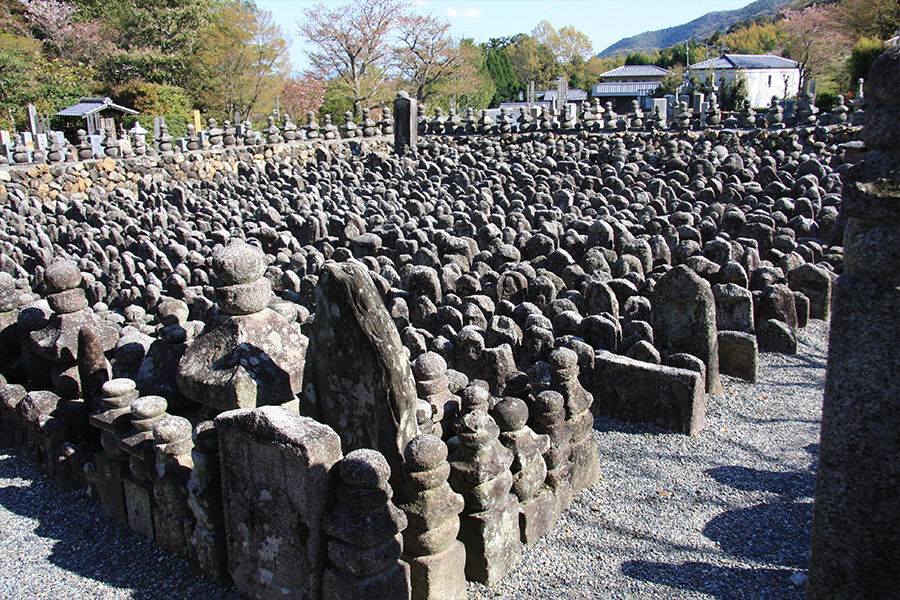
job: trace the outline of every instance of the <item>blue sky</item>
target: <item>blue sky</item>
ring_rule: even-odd
[[[650,30],[660,29],[685,23],[708,12],[735,9],[749,4],[751,0],[418,0],[411,3],[417,13],[434,15],[450,22],[454,37],[470,37],[481,43],[491,38],[530,32],[544,18],[557,29],[570,25],[585,33],[592,40],[595,54],[622,38]],[[314,0],[255,0],[259,7],[270,12],[292,42],[290,53],[295,71],[304,71],[309,65],[304,55],[305,43],[297,34],[297,20],[302,18],[303,9],[320,3]],[[331,6],[347,5],[348,1],[324,0],[324,4]]]

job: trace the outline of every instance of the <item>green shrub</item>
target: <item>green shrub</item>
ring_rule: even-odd
[[[875,38],[861,38],[855,44],[848,60],[848,69],[850,77],[850,89],[855,95],[857,88],[857,83],[860,78],[864,79],[868,77],[868,73],[873,63],[884,50],[884,45],[882,41]]]
[[[185,91],[179,87],[135,80],[111,89],[110,94],[115,103],[140,111],[140,115],[127,117],[122,120],[127,129],[139,120],[143,127],[149,130],[148,140],[152,139],[153,122],[155,117],[161,116],[165,118],[169,134],[176,138],[187,134],[187,125],[193,121],[191,101]]]
[[[815,103],[821,113],[828,112],[832,110],[837,103],[837,94],[827,92],[823,92],[816,95]]]

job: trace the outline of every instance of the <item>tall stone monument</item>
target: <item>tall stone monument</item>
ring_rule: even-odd
[[[316,291],[316,312],[310,335],[310,349],[305,371],[301,413],[333,427],[340,437],[345,453],[360,448],[374,448],[383,454],[391,468],[393,485],[401,482],[402,451],[417,434],[415,380],[397,329],[365,267],[358,263],[326,263],[322,269]]]
[[[724,392],[719,374],[715,302],[710,285],[692,270],[682,264],[668,271],[656,284],[652,315],[654,339],[664,357],[678,353],[687,353],[697,357],[706,365],[706,392],[721,396]]]
[[[394,147],[397,154],[402,155],[415,152],[418,132],[417,113],[417,101],[409,96],[407,92],[401,90],[394,102]]]
[[[820,458],[815,497],[807,594],[809,600],[896,598],[900,587],[900,383],[900,189],[900,65],[900,47],[894,45],[874,62],[867,80],[867,105],[864,137],[868,150],[865,160],[851,168],[843,189],[842,211],[848,218],[844,239],[844,269],[834,288],[833,309],[822,423]]]

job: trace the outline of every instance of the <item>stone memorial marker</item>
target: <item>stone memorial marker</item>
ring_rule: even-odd
[[[407,525],[406,514],[391,502],[393,494],[388,482],[390,470],[383,456],[375,450],[362,448],[350,452],[337,466],[341,492],[337,494],[337,503],[323,518],[324,531],[328,536],[328,553],[330,565],[325,572],[322,587],[322,600],[343,600],[349,598],[385,598],[407,600],[411,597],[409,565],[399,559],[403,550],[403,532]]]
[[[509,469],[513,461],[513,453],[499,442],[499,428],[491,417],[481,409],[475,409],[460,418],[458,434],[459,444],[457,449],[450,457],[451,474],[450,483],[454,491],[462,495],[465,501],[465,509],[461,517],[459,539],[466,545],[466,578],[491,587],[516,566],[521,557],[519,518],[519,504],[516,497],[509,493],[514,480]]]
[[[721,395],[723,391],[718,368],[718,344],[716,324],[715,301],[709,284],[685,265],[680,265],[668,271],[656,284],[653,306],[653,329],[656,345],[664,356],[683,352],[698,357],[706,366],[706,391],[714,395]]]
[[[654,115],[658,113],[661,117],[662,125],[664,128],[670,111],[669,105],[670,106],[666,98],[653,98],[650,115]]]
[[[267,266],[262,250],[233,237],[226,246],[218,250],[212,257],[213,267],[223,284],[215,290],[220,311],[228,317],[196,339],[186,351],[178,366],[177,383],[180,390],[188,398],[218,411],[292,402],[300,390],[308,340],[301,334],[298,323],[290,323],[267,306],[271,296],[271,283],[263,275]]]
[[[223,413],[215,420],[221,454],[223,499],[228,550],[228,569],[239,592],[249,598],[300,600],[321,598],[322,582],[326,561],[326,541],[322,528],[324,514],[333,504],[330,488],[331,469],[341,458],[340,439],[332,429],[311,419],[299,416],[282,407],[266,406],[254,410],[240,409]]]
[[[304,374],[304,392],[301,402],[301,413],[333,427],[340,437],[345,451],[361,448],[375,448],[384,455],[396,480],[400,480],[403,448],[417,435],[416,410],[416,388],[409,361],[396,328],[367,270],[360,263],[326,263],[322,269],[316,290],[316,316],[310,331],[309,361]]]
[[[465,546],[456,538],[459,531],[459,514],[464,508],[463,498],[452,490],[447,481],[450,469],[447,459],[447,446],[437,437],[425,434],[414,438],[405,448],[403,473],[408,495],[401,507],[407,515],[408,525],[404,532],[404,560],[409,564],[413,600],[466,600],[465,564],[466,560]]]

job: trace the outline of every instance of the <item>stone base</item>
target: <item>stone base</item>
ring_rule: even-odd
[[[758,360],[758,347],[756,337],[752,334],[736,331],[718,331],[719,365],[720,373],[740,378],[753,383],[757,382]]]
[[[155,529],[155,541],[162,549],[180,558],[186,559],[189,557],[187,540],[189,536],[187,530],[190,523],[187,519],[180,517],[175,517],[167,514],[161,507],[157,506],[153,511],[153,518]]]
[[[271,572],[262,568],[250,569],[244,564],[239,564],[231,573],[231,577],[237,590],[242,598],[255,599],[265,599],[276,598],[284,600],[306,600],[310,597],[307,589],[297,589],[282,585],[280,581],[273,580]]]
[[[558,516],[556,499],[550,490],[542,489],[530,501],[519,504],[519,514],[520,536],[522,543],[529,545],[533,544],[548,531],[554,527]]]
[[[411,599],[410,576],[410,567],[404,561],[398,561],[398,565],[371,577],[360,579],[334,569],[327,569],[324,574],[322,590],[322,600],[384,599],[397,600],[407,600]]]
[[[571,477],[571,464],[567,464],[565,467],[548,472],[546,483],[551,489],[556,501],[556,508],[557,516],[562,514],[570,505],[575,494],[572,484]]]
[[[153,514],[156,504],[153,493],[153,485],[149,483],[141,483],[131,477],[126,477],[123,482],[124,491],[127,513],[127,523],[132,530],[153,541],[155,533]]]
[[[231,582],[231,577],[227,569],[227,554],[226,535],[224,530],[216,532],[197,526],[194,530],[189,542],[190,563],[207,578],[222,585]]]
[[[521,557],[521,548],[518,518],[518,503],[515,496],[508,494],[506,498],[491,510],[470,515],[461,515],[459,539],[466,545],[466,562],[465,573],[467,579],[479,582],[489,587],[497,583],[518,564]]]
[[[584,439],[577,443],[572,445],[571,451],[572,471],[572,480],[573,494],[575,495],[583,489],[592,487],[599,482],[599,459],[598,446],[592,430]]]
[[[810,301],[803,293],[795,291],[794,294],[795,308],[797,315],[798,328],[804,328],[808,325],[808,321],[810,316]]]
[[[438,554],[406,559],[410,568],[411,587],[413,600],[465,600],[467,596],[467,588],[465,574],[466,552],[463,543],[455,540],[446,550]]]
[[[97,478],[97,485],[99,497],[104,514],[113,519],[127,526],[128,520],[123,483],[124,476],[130,471],[128,458],[113,458],[104,453],[96,453],[95,459]]]

